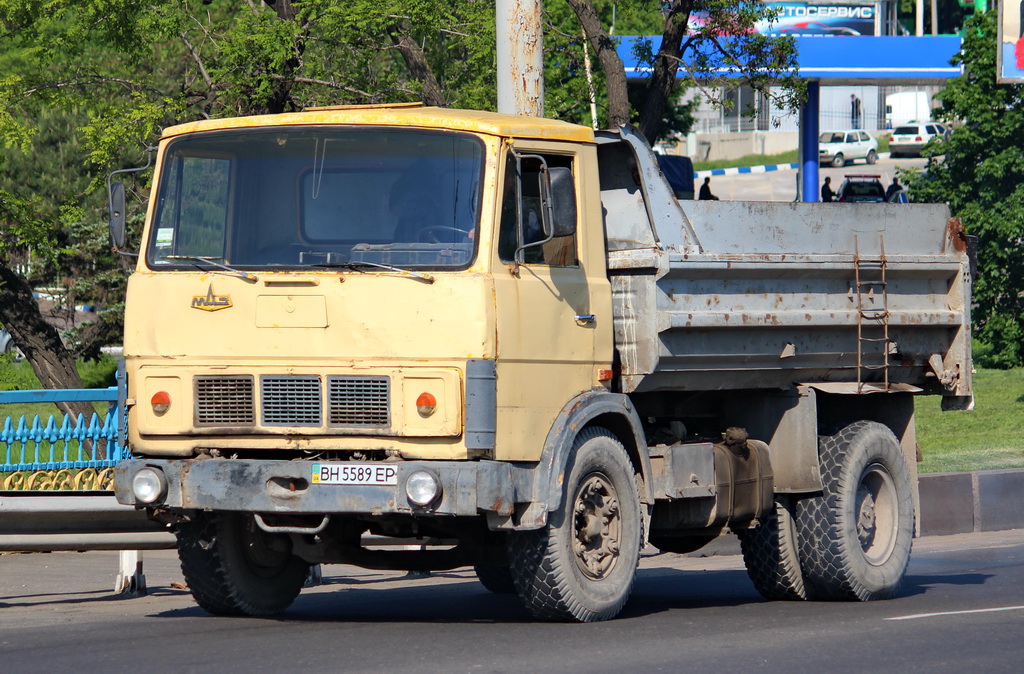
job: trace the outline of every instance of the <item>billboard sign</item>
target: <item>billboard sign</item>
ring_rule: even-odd
[[[997,66],[997,83],[1024,83],[1024,34],[1024,5],[1021,0],[1001,0],[999,7],[999,12]]]
[[[878,34],[878,25],[877,18],[879,13],[877,4],[840,4],[788,2],[766,2],[767,7],[780,11],[776,21],[759,23],[756,28],[757,32],[770,35],[817,36],[853,36],[864,35],[873,36]]]

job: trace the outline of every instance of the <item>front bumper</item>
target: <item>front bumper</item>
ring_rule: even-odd
[[[474,516],[489,513],[507,517],[513,514],[516,490],[512,464],[492,461],[405,461],[380,464],[397,469],[397,485],[391,486],[313,484],[311,477],[312,462],[205,458],[201,459],[134,459],[120,462],[115,469],[114,489],[117,500],[124,504],[176,510],[218,510],[288,514],[361,514],[365,515],[412,514],[455,516]],[[409,475],[418,470],[426,470],[437,477],[443,490],[436,502],[427,507],[414,506],[406,496],[405,485]],[[140,469],[149,467],[161,472],[166,480],[166,491],[158,501],[148,504],[138,503],[132,487],[133,479]]]

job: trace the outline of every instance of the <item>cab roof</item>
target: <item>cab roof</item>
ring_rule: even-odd
[[[360,125],[429,128],[464,131],[497,136],[594,143],[594,133],[590,128],[557,120],[496,113],[484,111],[426,107],[418,103],[312,108],[299,112],[205,120],[181,124],[164,129],[163,139],[183,134],[211,130],[253,128],[300,125]]]

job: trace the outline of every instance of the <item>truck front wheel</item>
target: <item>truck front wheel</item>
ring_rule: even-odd
[[[516,589],[528,610],[539,619],[591,622],[610,619],[620,612],[631,592],[639,557],[643,523],[638,489],[632,465],[622,444],[608,430],[591,427],[583,430],[575,440],[566,468],[561,507],[551,513],[548,524],[540,530],[512,533],[509,542],[509,560]]]
[[[912,487],[909,470],[898,440],[886,426],[875,422],[857,421],[834,435],[820,438],[819,449],[823,491],[820,495],[799,500],[797,510],[798,537],[804,576],[811,598],[818,599],[863,601],[889,598],[895,595],[907,569],[912,543],[914,520]]]
[[[178,550],[182,571],[195,601],[205,610],[215,615],[271,615],[286,609],[300,592],[308,571],[308,564],[291,553],[290,540],[286,536],[267,534],[258,527],[252,515],[232,512],[197,513],[190,521],[179,524],[177,528]]]

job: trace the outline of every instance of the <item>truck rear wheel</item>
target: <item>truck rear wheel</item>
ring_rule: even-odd
[[[567,467],[561,507],[551,513],[548,524],[540,530],[513,533],[509,540],[509,558],[516,589],[528,610],[539,619],[591,622],[610,619],[620,612],[631,592],[639,557],[643,523],[639,495],[633,467],[622,444],[606,429],[586,428],[575,439]]]
[[[895,595],[907,569],[912,543],[914,520],[912,487],[909,470],[898,440],[886,426],[875,422],[859,421],[848,426],[835,435],[820,438],[819,449],[823,489],[822,495],[803,499],[798,502],[797,519],[801,561],[810,596],[815,599],[864,601],[889,598]]]
[[[741,544],[742,555],[749,577],[760,594],[768,600],[806,600],[807,596],[799,559],[796,527],[793,501],[785,495],[776,495],[775,510],[756,527],[736,532]]]
[[[205,610],[215,615],[270,615],[282,611],[292,603],[303,586],[310,565],[291,554],[289,539],[285,536],[268,534],[259,529],[252,515],[229,512],[199,513],[190,521],[177,526],[178,549],[182,572],[196,602]]]

